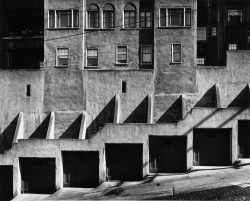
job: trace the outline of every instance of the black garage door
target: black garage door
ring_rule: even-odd
[[[186,136],[168,136],[164,137],[158,136],[150,136],[149,139],[149,145],[150,165],[149,163],[151,173],[176,173],[185,172],[187,168],[186,163],[186,155],[187,157],[186,150],[187,139]]]
[[[106,153],[107,175],[108,179],[113,180],[120,180],[133,181],[142,179],[142,160],[143,148],[142,144],[107,144],[105,145]]]
[[[39,193],[44,194],[51,193],[55,192],[55,159],[51,158],[20,158],[20,165],[22,184],[21,183],[23,193]]]
[[[11,200],[13,197],[13,166],[0,166],[0,200]]]
[[[97,151],[74,152],[65,152],[67,151],[63,152],[63,161],[64,183],[64,187],[96,187],[99,183],[99,152]]]
[[[231,164],[230,160],[231,156],[231,148],[230,144],[231,140],[231,129],[194,129],[193,137],[194,155],[194,165],[203,166],[214,166],[229,165]]]

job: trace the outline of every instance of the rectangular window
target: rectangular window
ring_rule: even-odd
[[[99,11],[88,11],[88,28],[99,28]]]
[[[98,49],[87,49],[87,66],[91,66],[89,67],[94,66],[92,67],[97,66],[98,66]]]
[[[68,66],[69,64],[69,49],[67,48],[58,48],[57,51],[57,62],[56,66]]]
[[[197,27],[197,40],[202,41],[206,41],[207,39],[207,27]]]
[[[172,63],[181,63],[182,59],[181,44],[172,44]]]
[[[48,21],[49,23],[48,27],[51,28],[75,28],[79,27],[79,10],[50,10],[49,13],[49,19]]]
[[[135,11],[124,11],[124,28],[135,28],[136,26],[136,18]]]
[[[205,58],[197,58],[197,65],[205,65]]]
[[[242,23],[243,19],[242,20],[243,14],[243,10],[241,9],[228,9],[228,22],[233,23]]]
[[[168,26],[170,27],[187,26],[191,26],[191,8],[170,8],[172,9],[161,8],[160,11],[160,20],[159,20],[161,28],[162,27]]]
[[[151,28],[152,25],[151,24],[152,22],[151,11],[140,11],[140,28]]]
[[[127,46],[118,46],[117,49],[117,59],[116,57],[117,61],[117,64],[127,64]]]
[[[212,27],[211,32],[211,36],[214,37],[217,35],[217,28],[216,27]]]
[[[152,62],[152,46],[150,45],[144,45],[141,47],[142,63],[145,64],[151,64]]]
[[[237,50],[238,48],[237,49],[237,44],[235,43],[230,43],[232,44],[228,44],[228,50]]]
[[[112,11],[104,11],[103,14],[103,28],[109,29],[110,28],[114,28],[114,12]]]
[[[167,14],[166,16],[167,9],[163,8],[161,8],[160,11],[160,26],[163,27],[167,26],[166,19]]]
[[[126,81],[122,81],[122,93],[126,93],[127,91]]]

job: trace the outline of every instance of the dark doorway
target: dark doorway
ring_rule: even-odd
[[[250,121],[244,120],[240,120],[242,121],[238,121],[238,157],[241,158],[250,158]]]
[[[83,187],[87,188],[94,187],[98,186],[99,182],[99,152],[97,151],[82,151],[76,152],[66,151],[62,153],[63,159],[63,168],[64,176],[63,180],[64,184],[64,187]]]
[[[217,166],[230,165],[231,163],[231,129],[194,129],[193,139],[194,153],[194,166]]]
[[[113,180],[134,181],[142,179],[142,163],[143,145],[141,144],[105,144],[106,154],[107,173],[107,177],[109,180]]]
[[[149,165],[150,167],[149,172],[152,173],[176,173],[185,172],[187,168],[186,164],[187,150],[187,137],[185,136],[150,136],[149,139],[149,153],[150,161]]]
[[[11,200],[13,197],[13,166],[0,166],[0,200]]]
[[[23,194],[24,193],[32,193],[47,194],[54,193],[55,191],[55,159],[53,158],[20,158],[20,167],[22,184],[21,185]]]

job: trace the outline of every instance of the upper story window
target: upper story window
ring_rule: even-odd
[[[127,46],[117,46],[116,55],[116,63],[119,64],[127,64],[128,60],[127,62]]]
[[[207,27],[197,27],[197,40],[202,41],[206,41],[207,39]]]
[[[141,63],[144,64],[151,64],[152,62],[152,45],[142,45],[141,48],[141,61],[142,59]]]
[[[114,28],[114,10],[115,10],[113,6],[114,5],[108,4],[106,4],[103,9],[103,28],[109,29],[110,28]]]
[[[237,50],[238,49],[237,44],[238,43],[229,43],[228,46],[228,50]]]
[[[211,32],[211,36],[214,37],[217,35],[217,28],[216,27],[212,27]]]
[[[242,23],[243,19],[242,20],[243,16],[243,10],[241,9],[228,9],[228,22],[233,23]]]
[[[87,49],[87,66],[91,67],[95,67],[98,66],[98,49],[94,48],[91,48]]]
[[[136,8],[133,4],[129,3],[125,5],[124,10],[124,28],[135,28],[136,26]]]
[[[88,7],[87,12],[87,28],[99,28],[99,8],[98,6],[94,4],[90,4]]]
[[[181,63],[182,61],[182,49],[181,44],[172,44],[172,63]]]
[[[69,64],[69,49],[67,48],[57,48],[57,59],[56,66],[68,66]]]
[[[49,10],[49,14],[48,27],[51,28],[78,28],[79,26],[79,10]]]
[[[152,26],[152,16],[151,11],[140,11],[140,28],[151,28]]]
[[[205,64],[205,58],[203,57],[198,57],[197,60],[197,65],[204,66]]]
[[[160,27],[167,27],[165,26],[172,27],[182,27],[191,26],[191,8],[170,8],[172,9],[161,8],[160,11],[160,15],[159,19]]]

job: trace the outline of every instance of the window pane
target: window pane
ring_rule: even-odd
[[[58,66],[68,65],[69,52],[68,48],[60,48],[57,50],[58,58],[58,63],[57,61]]]
[[[88,11],[88,23],[89,21],[88,25],[90,25],[87,27],[92,28],[99,28],[99,12],[94,11],[90,11],[89,13]]]
[[[87,50],[87,56],[90,57],[97,57],[98,53],[98,50],[94,49],[91,49]]]
[[[87,52],[87,66],[98,66],[98,50],[96,49],[88,49]]]
[[[166,26],[166,9],[160,9],[160,26]]]
[[[173,47],[173,52],[180,52],[181,50],[181,45],[179,44],[174,44]]]
[[[114,26],[114,12],[112,11],[104,11],[103,16],[103,24],[104,28],[113,28]]]
[[[49,11],[49,28],[55,28],[55,14],[54,10],[50,10],[52,11]]]
[[[71,27],[71,12],[69,11],[57,11],[57,27]]]
[[[146,27],[149,27],[147,28],[151,27],[151,12],[150,11],[146,13]]]
[[[242,22],[242,9],[229,9],[228,12],[228,21],[234,23],[238,23]]]
[[[142,62],[145,63],[151,63],[151,54],[143,54]]]
[[[79,27],[79,11],[78,10],[74,10],[73,13],[73,24],[74,22],[73,26],[75,27]]]
[[[145,27],[146,26],[145,17],[145,12],[140,12],[140,27]]]
[[[130,28],[134,28],[135,26],[135,12],[134,11],[130,11],[130,17],[129,21],[130,19],[129,26]]]
[[[205,40],[208,38],[206,36],[207,32],[207,28],[205,27],[197,27],[197,40]]]
[[[185,9],[185,25],[187,26],[191,26],[191,9]]]
[[[124,12],[124,27],[127,28],[129,27],[129,12]]]
[[[169,12],[169,25],[172,26],[182,26],[184,25],[183,20],[184,16],[184,12],[183,9],[170,9]]]
[[[118,47],[117,50],[117,62],[120,63],[127,63],[127,47]]]
[[[181,62],[181,53],[177,52],[176,52],[174,53],[173,54],[173,61],[176,62]]]

